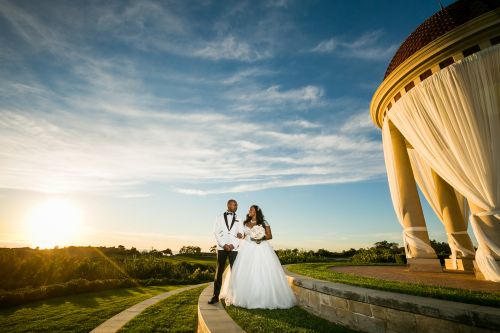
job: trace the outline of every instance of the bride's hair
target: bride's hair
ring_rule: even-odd
[[[261,209],[258,205],[253,205],[250,207],[253,207],[256,211],[256,223],[257,225],[261,225],[264,227],[265,227],[264,223],[265,219],[263,213]],[[246,219],[244,222],[244,224],[245,224],[251,221],[252,218],[247,214]]]

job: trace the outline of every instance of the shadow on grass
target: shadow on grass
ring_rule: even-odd
[[[118,288],[101,291],[55,297],[49,299],[37,301],[25,304],[0,309],[0,315],[8,316],[22,309],[36,310],[45,306],[59,306],[67,303],[75,305],[82,308],[94,308],[100,306],[100,303],[104,301],[109,301],[115,298],[122,298],[144,293],[144,287],[138,287],[134,288]],[[155,291],[163,292],[166,290],[160,286],[155,287],[148,287],[148,293],[154,290]]]
[[[324,333],[329,332],[357,332],[331,322],[322,318],[313,315],[302,309],[297,306],[289,309],[277,309],[273,310],[261,309],[248,309],[231,306],[227,306],[226,310],[233,320],[248,333],[257,332],[320,332]]]

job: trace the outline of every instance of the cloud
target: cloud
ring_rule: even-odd
[[[340,130],[342,132],[351,132],[360,133],[360,131],[376,131],[376,127],[374,125],[368,110],[362,110],[362,111],[348,118],[341,127]]]
[[[320,53],[330,53],[334,51],[337,47],[339,43],[335,38],[331,38],[331,39],[320,42],[317,46],[312,49],[311,52]]]
[[[234,110],[246,112],[253,111],[276,112],[282,110],[286,111],[295,110],[304,110],[313,107],[321,106],[323,102],[324,92],[323,88],[318,86],[310,85],[288,90],[283,89],[278,85],[273,85],[266,88],[260,87],[244,89],[239,89],[229,90],[226,94],[227,99],[235,102]]]
[[[266,3],[268,7],[272,7],[287,8],[289,4],[290,0],[270,0],[266,2]]]
[[[182,14],[165,3],[135,2],[129,6],[112,3],[95,14],[96,26],[89,25],[86,38],[92,39],[95,28],[106,38],[114,37],[127,52],[109,55],[101,50],[96,51],[83,36],[81,40],[69,38],[71,33],[38,18],[36,14],[2,1],[0,7],[3,19],[6,14],[16,37],[38,53],[37,60],[52,70],[39,72],[26,58],[3,67],[0,83],[0,187],[52,193],[95,192],[115,197],[138,198],[151,195],[143,188],[146,184],[158,183],[188,195],[260,190],[269,188],[362,181],[379,177],[384,171],[380,140],[369,131],[369,114],[348,99],[331,100],[322,86],[313,82],[284,87],[278,72],[261,66],[242,64],[215,73],[191,71],[191,61],[183,69],[150,64],[155,57],[135,57],[136,50],[154,49],[179,54],[200,51],[188,56],[218,61],[256,62],[274,53],[251,38],[241,39],[237,33],[224,33],[193,40],[192,45],[182,44],[176,37],[186,40],[198,31]],[[26,54],[24,47],[15,42],[12,55]],[[56,15],[61,25],[72,17]],[[77,26],[85,26],[85,19],[75,18]],[[176,20],[160,22],[163,14]],[[355,114],[348,119],[344,114]]]
[[[305,120],[294,120],[290,121],[287,121],[286,124],[287,125],[291,127],[299,127],[305,129],[310,129],[317,128],[321,127],[321,125]]]
[[[265,69],[254,67],[255,68],[250,68],[239,71],[221,80],[220,82],[225,85],[231,85],[237,83],[239,83],[247,79],[251,78],[255,78],[265,76],[269,76],[273,74],[275,74],[275,72],[267,69]]]
[[[328,54],[337,54],[343,57],[350,57],[358,59],[375,61],[386,60],[394,54],[398,46],[394,44],[390,45],[382,45],[381,38],[383,35],[383,30],[377,30],[366,33],[351,41],[346,41],[338,37],[334,37],[320,42],[309,51],[313,53]]]
[[[199,57],[217,61],[218,60],[237,60],[247,62],[252,62],[272,57],[272,53],[268,50],[264,50],[260,51],[253,48],[249,43],[242,41],[231,35],[229,35],[221,39],[205,43],[205,45],[200,49],[193,51],[192,55]]]

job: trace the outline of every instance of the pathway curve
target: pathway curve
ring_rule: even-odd
[[[213,283],[211,283],[200,295],[198,302],[198,333],[246,333],[243,329],[234,322],[220,302],[212,305],[208,303],[213,294]]]
[[[91,333],[112,333],[116,332],[121,328],[129,321],[139,314],[148,307],[157,303],[171,296],[200,286],[207,285],[205,282],[201,284],[193,285],[187,287],[175,289],[155,296],[139,303],[123,311],[112,317],[91,331]]]

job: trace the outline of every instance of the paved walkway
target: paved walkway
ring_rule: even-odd
[[[208,304],[208,302],[211,298],[213,294],[213,283],[211,283],[201,294],[198,301],[198,332],[207,333],[244,333],[245,331],[233,321],[220,302],[212,305]]]
[[[169,297],[178,293],[192,289],[201,286],[206,285],[206,283],[194,285],[182,288],[175,289],[153,297],[148,299],[129,308],[119,313],[106,321],[90,332],[93,333],[112,333],[116,332],[121,328],[129,321],[139,314],[148,307],[157,303]]]
[[[441,272],[437,273],[425,272],[410,272],[406,266],[339,266],[330,268],[337,272],[360,276],[377,278],[394,281],[398,281],[423,284],[435,286],[455,288],[469,290],[489,292],[500,292],[500,283],[488,281],[477,280],[473,274],[450,272]]]

